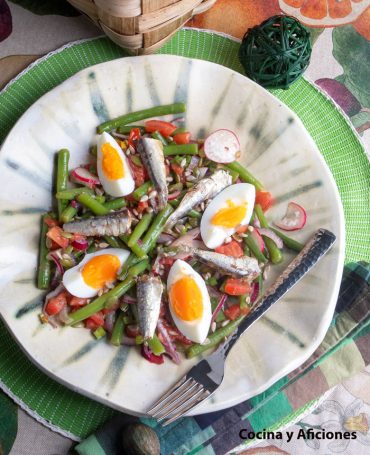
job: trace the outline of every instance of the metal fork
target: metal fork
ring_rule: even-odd
[[[183,377],[146,412],[151,416],[159,421],[165,421],[163,427],[173,422],[211,396],[220,386],[224,376],[224,366],[227,355],[243,333],[256,321],[275,303],[284,295],[311,269],[332,246],[336,239],[335,235],[326,229],[319,229],[301,251],[266,292],[261,300],[257,302],[249,315],[243,319],[233,334],[209,356],[198,363]]]

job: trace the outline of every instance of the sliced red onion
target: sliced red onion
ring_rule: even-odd
[[[108,333],[112,333],[116,316],[114,311],[111,312],[106,314],[104,325],[105,329]]]
[[[60,259],[57,255],[53,253],[49,253],[48,256],[55,264],[59,274],[62,275],[63,275],[64,271],[64,269],[61,263],[60,264]]]
[[[259,293],[259,283],[257,282],[253,282],[251,286],[252,288],[250,296],[250,303],[252,304],[257,300]]]
[[[113,137],[118,137],[116,138],[122,139],[124,140],[129,138],[129,136],[127,135],[115,132],[113,133],[112,134]]]
[[[156,364],[162,364],[164,363],[164,359],[163,355],[160,355],[158,356],[154,354],[153,353],[148,346],[144,343],[142,346],[141,352],[143,357],[150,362]]]
[[[124,335],[122,338],[121,344],[123,345],[130,346],[135,346],[136,344],[135,338],[131,338]]]
[[[129,304],[136,304],[137,300],[134,298],[126,294],[122,297],[121,301],[122,300],[124,303]]]
[[[227,295],[226,294],[222,294],[221,298],[220,298],[218,303],[213,313],[211,321],[212,322],[215,320],[218,314],[223,307],[227,299]]]
[[[161,233],[157,240],[157,243],[162,244],[169,242],[171,242],[175,240],[175,237],[169,234],[165,233]]]
[[[181,193],[181,192],[182,191],[179,190],[175,191],[172,193],[168,195],[168,200],[173,200],[177,198]]]
[[[215,162],[220,163],[230,163],[237,160],[240,156],[240,144],[238,138],[235,133],[229,130],[225,129],[219,129],[211,134],[207,137],[204,143],[204,151],[207,158]]]
[[[90,188],[94,188],[96,185],[100,185],[100,182],[97,176],[93,174],[89,171],[83,167],[79,167],[71,171],[71,179],[73,182],[81,184]]]
[[[56,315],[58,320],[63,324],[66,325],[70,323],[72,321],[68,313],[68,309],[67,305],[65,306],[64,306],[60,312]]]
[[[187,168],[187,169],[191,171],[192,170],[196,167],[197,167],[197,166],[199,162],[199,157],[195,156],[192,156],[189,164]]]
[[[274,223],[277,227],[286,231],[293,231],[302,229],[306,223],[307,219],[307,214],[304,208],[298,204],[294,202],[289,202],[285,216],[279,221]]]
[[[253,222],[253,226],[259,228],[261,227],[259,219],[256,217],[255,218]]]
[[[265,245],[262,237],[259,232],[259,228],[255,228],[251,233],[250,235],[251,237],[255,242],[258,246],[261,252],[263,252],[265,248]]]
[[[188,231],[186,234],[176,239],[170,246],[170,247],[183,246],[187,246],[192,247],[194,239],[195,239],[199,236],[200,232],[200,228],[198,227]]]
[[[77,210],[81,208],[81,204],[80,204],[75,200],[71,200],[71,206],[76,209],[77,209]]]
[[[167,330],[161,321],[159,320],[157,324],[157,328],[159,332],[162,337],[162,342],[166,350],[166,353],[170,356],[174,363],[178,365],[181,363],[181,358],[179,354],[176,350],[176,346],[175,345],[172,341],[170,336]]]
[[[260,235],[267,237],[274,241],[279,249],[283,248],[283,242],[280,237],[275,234],[274,232],[269,229],[261,228],[256,228],[258,231]]]
[[[208,171],[208,168],[206,167],[201,167],[200,169],[199,167],[197,179],[200,180],[204,178]]]
[[[89,245],[87,240],[85,239],[78,239],[74,240],[73,240],[71,244],[73,247],[75,249],[79,251],[84,251],[87,249]]]
[[[208,292],[210,296],[219,299],[217,300],[221,299],[221,298],[223,294],[212,286],[208,285],[207,286]]]

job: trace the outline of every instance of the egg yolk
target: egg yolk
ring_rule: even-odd
[[[233,228],[241,224],[246,215],[247,209],[247,204],[245,201],[244,205],[235,205],[231,200],[227,200],[227,207],[223,208],[216,212],[216,214],[212,217],[211,222],[214,225],[221,226],[227,228]]]
[[[176,315],[180,319],[186,321],[191,321],[199,319],[203,313],[203,304],[201,291],[193,278],[189,276],[185,276],[178,280],[171,286],[170,293],[170,298],[171,304]]]
[[[103,172],[106,177],[111,180],[116,180],[124,177],[125,174],[122,160],[117,150],[109,143],[105,143],[102,147],[102,156],[103,154],[102,162],[102,166]]]
[[[83,267],[81,272],[83,279],[87,285],[95,289],[102,289],[106,283],[113,282],[116,278],[121,265],[119,260],[116,256],[109,254],[105,254],[103,255],[95,256],[86,263]]]

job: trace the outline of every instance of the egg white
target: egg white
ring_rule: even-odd
[[[110,134],[104,132],[98,137],[97,144],[97,168],[99,179],[106,193],[115,197],[121,197],[130,194],[135,189],[135,184],[128,161],[125,155],[115,140]],[[114,180],[109,179],[104,172],[102,165],[103,154],[102,153],[102,147],[105,143],[109,143],[118,153],[124,168],[124,177]]]
[[[169,273],[167,281],[167,287],[169,298],[169,305],[171,314],[176,326],[182,334],[190,340],[197,343],[203,343],[206,339],[209,331],[212,315],[211,304],[210,299],[206,285],[202,277],[188,264],[182,260],[178,259],[172,266]],[[192,321],[184,321],[178,317],[172,307],[171,300],[171,286],[185,276],[189,276],[193,278],[199,289],[202,295],[203,313],[199,319]]]
[[[94,257],[107,254],[114,255],[120,260],[120,269],[127,259],[130,253],[126,249],[112,248],[108,248],[97,252],[88,254],[87,254],[79,264],[65,271],[63,278],[63,284],[67,291],[74,296],[82,298],[91,298],[97,295],[99,290],[87,285],[83,278],[81,271],[86,263]]]
[[[213,249],[218,247],[224,243],[225,239],[236,232],[236,228],[228,228],[212,224],[211,220],[218,211],[228,206],[227,201],[231,201],[236,205],[241,205],[247,202],[246,213],[240,225],[247,225],[251,218],[255,202],[255,187],[248,183],[237,183],[226,188],[217,195],[208,206],[202,216],[200,227],[201,236],[203,241],[208,248]]]

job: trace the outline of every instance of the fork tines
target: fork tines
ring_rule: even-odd
[[[181,380],[176,383],[171,389],[156,402],[148,412],[151,417],[156,418],[159,422],[167,419],[163,425],[165,426],[175,421],[210,395],[210,392],[192,378],[184,376]]]

